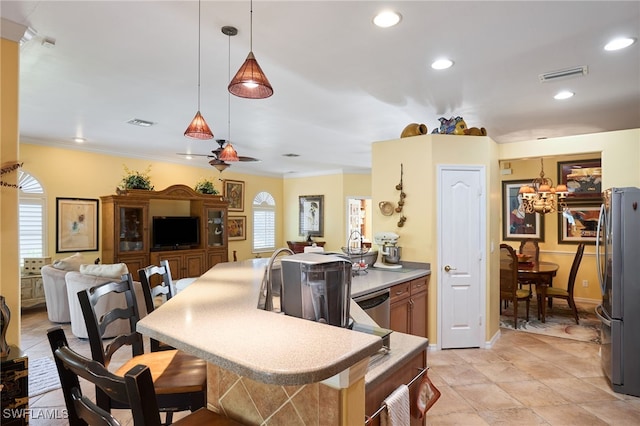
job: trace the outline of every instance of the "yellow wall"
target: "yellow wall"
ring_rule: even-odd
[[[24,162],[23,169],[38,179],[43,185],[47,199],[47,218],[48,254],[53,258],[67,257],[68,253],[55,253],[55,219],[56,197],[97,198],[114,193],[124,174],[123,164],[131,170],[144,171],[149,165],[151,181],[157,191],[175,184],[183,184],[193,187],[197,181],[204,177],[214,180],[216,188],[222,192],[224,186],[217,178],[245,181],[244,212],[230,212],[230,216],[247,216],[247,240],[229,242],[229,258],[232,259],[233,250],[237,251],[238,260],[254,257],[251,252],[252,212],[251,204],[256,194],[261,191],[267,191],[274,196],[278,210],[276,212],[277,221],[276,226],[277,246],[284,243],[277,237],[282,227],[283,216],[281,209],[283,205],[282,179],[232,173],[233,166],[221,173],[216,170],[155,161],[127,158],[68,149],[21,143],[20,161]],[[87,259],[92,260],[100,255],[100,251],[84,253]]]
[[[20,346],[20,303],[18,227],[18,192],[15,188],[0,186],[0,294],[6,298],[6,302],[12,314],[5,340],[10,344]],[[2,38],[0,42],[0,89],[1,93],[0,114],[0,166],[4,168],[16,163],[18,159],[18,109],[19,75],[19,43]],[[11,184],[16,184],[18,172],[14,171],[2,175],[1,181]]]
[[[499,157],[502,163],[506,161],[511,163],[513,175],[501,176],[503,180],[532,179],[540,174],[540,157],[544,157],[545,176],[552,178],[557,183],[557,162],[578,159],[602,158],[602,188],[629,186],[640,187],[640,129],[627,130],[533,141],[505,144],[499,145]],[[541,259],[559,263],[560,267],[554,283],[565,286],[576,249],[575,245],[557,243],[558,214],[546,214],[545,219],[545,241],[541,245]],[[595,261],[595,247],[588,244],[577,276],[574,292],[576,298],[595,302],[601,299]],[[583,280],[588,280],[588,287],[584,288],[582,284]],[[517,243],[507,241],[515,248]]]
[[[484,166],[486,175],[487,205],[486,232],[486,252],[490,253],[491,241],[499,241],[499,224],[496,218],[495,200],[498,196],[497,161],[497,146],[490,138],[446,135],[426,135],[373,143],[372,179],[373,206],[377,206],[380,201],[389,201],[397,205],[400,192],[394,188],[400,181],[401,163],[403,167],[403,188],[407,195],[402,213],[408,218],[402,228],[397,226],[400,213],[385,217],[378,209],[374,208],[373,226],[374,232],[389,231],[397,233],[400,237],[398,245],[402,247],[402,259],[406,261],[427,262],[431,264],[428,313],[428,336],[432,345],[437,343],[438,320],[437,311],[438,283],[437,214],[437,166],[459,164]],[[492,267],[497,261],[488,263],[485,278],[487,285],[486,300],[487,322],[487,335],[492,335],[499,329],[499,313],[490,306],[498,306],[497,285],[491,281]]]

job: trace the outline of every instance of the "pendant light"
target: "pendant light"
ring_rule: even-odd
[[[205,120],[200,111],[200,77],[201,47],[200,49],[201,38],[200,34],[201,28],[201,3],[200,0],[198,2],[198,75],[197,79],[198,93],[198,109],[193,119],[183,134],[187,137],[203,140],[212,139],[214,135]]]
[[[239,97],[254,99],[262,99],[270,97],[273,93],[273,89],[254,56],[252,49],[252,34],[253,18],[252,0],[251,0],[250,13],[250,51],[244,63],[229,84],[228,88],[229,92]]]
[[[223,148],[218,157],[218,159],[224,162],[235,162],[240,161],[236,151],[233,147],[230,141],[231,140],[230,129],[230,93],[228,93],[228,138],[226,146]],[[222,32],[228,36],[228,79],[230,76],[230,43],[231,37],[237,35],[237,28],[230,26],[222,26]]]

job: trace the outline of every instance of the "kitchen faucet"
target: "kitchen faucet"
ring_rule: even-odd
[[[294,255],[293,251],[288,248],[284,247],[276,250],[271,256],[267,264],[264,277],[263,278],[262,287],[265,288],[266,286],[266,298],[265,302],[264,309],[268,311],[274,311],[273,302],[273,289],[272,268],[275,261],[276,257],[283,253],[287,253],[290,255]],[[281,284],[280,293],[281,301],[282,299],[282,286]]]

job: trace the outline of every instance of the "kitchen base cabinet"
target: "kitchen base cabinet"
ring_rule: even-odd
[[[367,384],[365,390],[365,411],[366,415],[371,416],[383,405],[384,399],[402,384],[412,384],[409,388],[411,407],[411,426],[425,425],[425,423],[417,418],[418,412],[415,402],[417,401],[418,392],[421,379],[411,382],[426,366],[427,356],[426,351],[422,351],[403,364],[395,371],[383,380],[376,383]],[[380,415],[374,417],[369,425],[374,426],[380,425]]]
[[[156,252],[152,252],[150,256],[151,264],[159,265],[162,260],[168,261],[173,280],[184,278],[198,277],[208,270],[205,260],[205,250],[183,250],[185,251],[175,250],[177,251]]]
[[[390,329],[400,332],[419,336],[423,337],[427,337],[427,314],[428,292],[428,282],[429,276],[425,276],[393,286],[390,290]]]

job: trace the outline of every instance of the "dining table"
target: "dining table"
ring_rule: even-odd
[[[552,262],[541,261],[537,262],[518,262],[518,280],[527,281],[535,283],[536,289],[536,293],[538,297],[538,318],[544,323],[546,320],[546,305],[544,302],[546,298],[546,291],[548,287],[552,286],[553,279],[556,275],[559,265]]]

